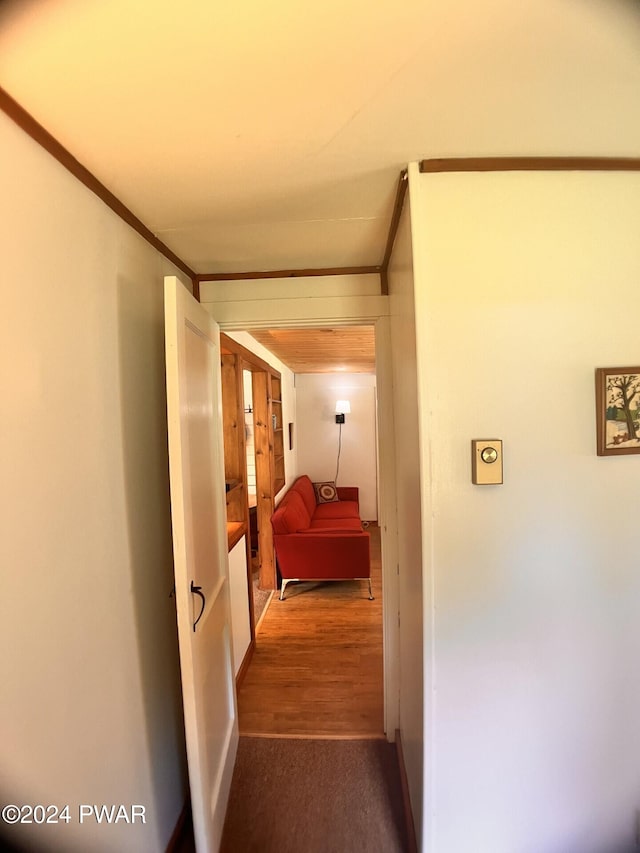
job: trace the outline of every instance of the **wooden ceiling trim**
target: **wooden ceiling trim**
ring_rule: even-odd
[[[395,202],[381,269],[381,291],[382,295],[389,295],[388,278],[388,269],[400,221],[408,187],[408,172],[405,168],[400,174],[397,187]]]
[[[259,370],[269,372],[272,368],[267,362],[238,342],[223,332],[220,332],[220,345],[222,354],[234,354],[240,356],[244,363],[243,367],[250,370]]]
[[[195,272],[171,250],[128,208],[33,117],[0,86],[0,109],[29,136],[52,156],[77,179],[100,199],[127,224],[139,234],[154,248],[191,279],[195,295],[197,277]]]
[[[493,157],[424,159],[420,163],[420,172],[425,173],[458,172],[532,171],[640,171],[640,158],[608,157]]]
[[[321,268],[276,270],[264,271],[221,273],[198,274],[197,278],[199,282],[266,279],[329,276],[375,274],[380,274],[381,266],[374,265],[372,266],[364,266]]]

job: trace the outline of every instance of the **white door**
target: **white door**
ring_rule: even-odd
[[[222,424],[219,328],[212,318],[175,277],[165,277],[165,330],[170,474],[177,613],[188,764],[196,848],[199,853],[216,853],[219,847],[238,741],[236,702],[232,662]]]

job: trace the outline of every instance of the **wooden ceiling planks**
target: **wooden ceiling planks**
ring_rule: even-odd
[[[339,326],[337,327],[292,329],[248,330],[253,337],[296,373],[332,373],[337,372],[360,373],[375,373],[375,335],[373,326]]]

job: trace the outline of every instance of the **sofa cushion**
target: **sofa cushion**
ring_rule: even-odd
[[[334,518],[318,519],[314,517],[311,521],[310,526],[306,532],[319,532],[325,530],[335,532],[361,532],[363,528],[359,518]]]
[[[309,517],[313,516],[316,506],[316,500],[313,485],[310,479],[307,475],[302,475],[294,483],[290,491],[295,491],[302,497]]]
[[[310,523],[310,517],[302,498],[297,491],[290,490],[280,503],[271,518],[273,530],[275,534],[280,534],[293,533],[308,528]]]
[[[354,518],[359,519],[359,510],[358,503],[353,501],[340,501],[317,505],[313,514],[313,520],[326,519]]]

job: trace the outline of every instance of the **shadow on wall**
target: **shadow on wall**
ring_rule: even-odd
[[[159,276],[118,277],[118,338],[124,482],[133,605],[135,616],[148,748],[158,825],[168,841],[187,794],[186,752],[180,678],[175,600],[172,592],[174,583],[168,463],[164,338],[163,277]]]

